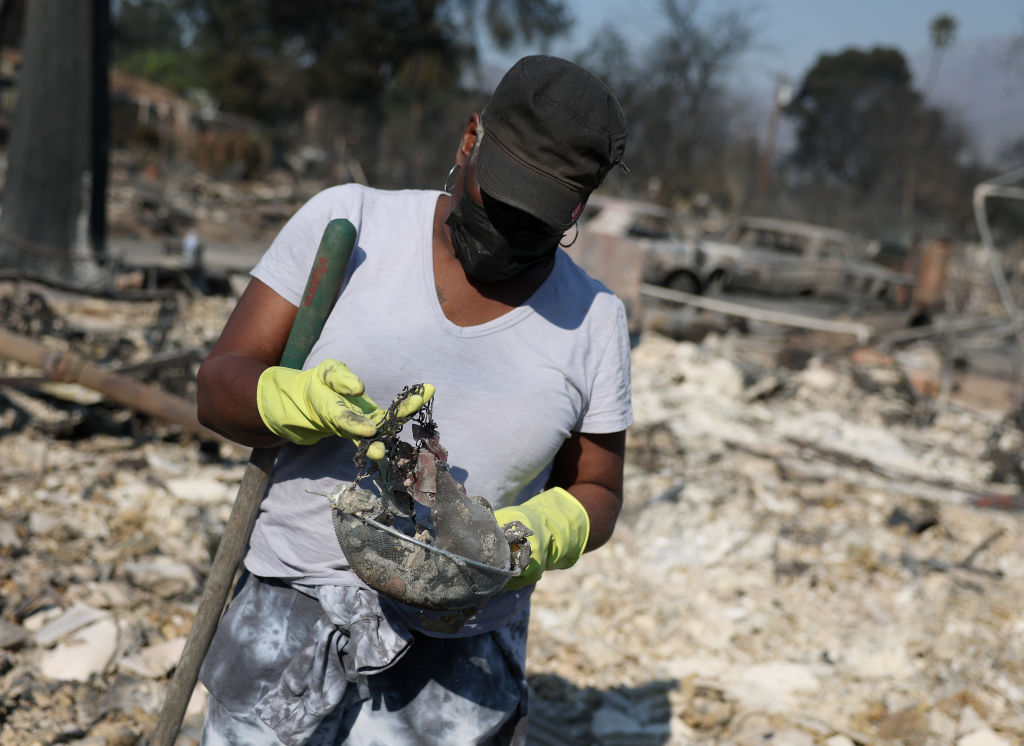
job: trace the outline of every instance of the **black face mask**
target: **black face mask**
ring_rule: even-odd
[[[480,282],[490,284],[506,280],[534,266],[549,263],[553,258],[562,234],[554,235],[549,227],[522,212],[484,196],[488,209],[474,201],[465,190],[445,221],[450,229],[455,253],[467,275]]]

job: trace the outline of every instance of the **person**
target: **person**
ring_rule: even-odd
[[[592,192],[623,159],[628,129],[618,100],[598,77],[567,60],[538,54],[520,59],[502,78],[482,112],[468,117],[444,191],[372,189],[355,183],[331,187],[313,197],[291,217],[252,272],[251,281],[197,375],[200,421],[244,445],[282,445],[244,561],[245,575],[221,622],[199,675],[209,692],[204,744],[524,744],[527,704],[525,650],[530,594],[545,570],[565,568],[609,539],[622,503],[625,432],[631,422],[628,327],[622,302],[578,267],[560,247]],[[471,494],[487,497],[501,524],[518,519],[533,531],[530,562],[524,572],[456,629],[443,612],[422,611],[371,590],[350,569],[334,535],[326,493],[355,476],[355,442],[374,436],[383,412],[375,402],[390,402],[406,385],[428,383],[402,414],[409,415],[429,400],[452,473]],[[277,366],[325,224],[341,216],[357,228],[357,243],[340,295],[301,372]]]

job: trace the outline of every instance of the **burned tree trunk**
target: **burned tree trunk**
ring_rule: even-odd
[[[89,109],[91,42],[91,3],[60,0],[33,0],[26,7],[23,59],[8,145],[8,162],[0,220],[0,265],[70,278],[72,273],[71,255],[82,198],[82,177],[88,165],[90,125]]]

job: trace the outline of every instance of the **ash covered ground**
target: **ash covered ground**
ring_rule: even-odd
[[[693,343],[646,330],[632,353],[635,424],[629,436],[625,508],[613,540],[569,570],[547,574],[534,596],[528,669],[533,692],[531,744],[952,744],[984,746],[1024,742],[1024,527],[1021,494],[1023,421],[1002,381],[990,378],[937,395],[943,361],[930,341],[890,350],[842,345],[799,333],[712,333]],[[32,370],[7,361],[0,365],[0,560],[0,744],[135,744],[151,733],[247,459],[245,448],[202,442],[172,426],[101,401],[86,388],[43,386]],[[5,324],[53,347],[68,345],[114,369],[185,397],[193,397],[195,368],[232,308],[234,297],[176,293],[146,300],[102,299],[19,281],[4,281],[0,297],[9,301]],[[179,743],[196,743],[204,703],[201,689],[194,698]],[[445,394],[440,391],[434,414],[443,429]],[[159,354],[166,363],[144,366]]]

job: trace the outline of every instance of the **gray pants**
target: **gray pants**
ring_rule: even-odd
[[[352,746],[395,746],[421,744],[518,746],[525,743],[527,692],[524,663],[528,611],[497,631],[463,638],[432,638],[411,631],[384,613],[372,592],[354,589],[329,589],[341,593],[345,608],[339,615],[337,604],[325,603],[281,584],[249,576],[225,614],[202,667],[201,678],[211,694],[201,743],[205,746],[232,746],[348,744]]]

